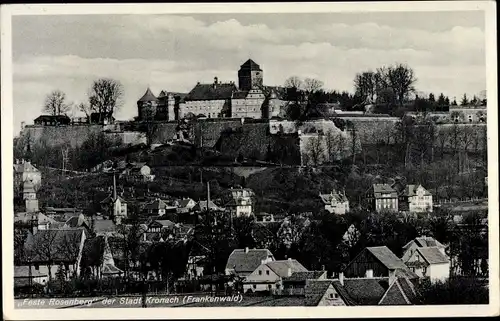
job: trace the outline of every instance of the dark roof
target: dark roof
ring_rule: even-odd
[[[126,202],[121,196],[117,195],[116,199],[112,196],[114,195],[111,195],[107,197],[102,201],[101,200],[101,204],[114,203],[118,198],[122,203],[126,203]]]
[[[305,287],[306,306],[317,306],[321,299],[325,294],[329,287],[332,286],[332,280],[308,280],[308,281]]]
[[[185,98],[185,100],[223,100],[230,99],[235,91],[237,90],[236,86],[232,83],[228,84],[224,84],[197,84],[189,93]]]
[[[238,90],[240,91],[237,91],[233,93],[233,97],[231,98],[236,99],[245,99],[248,93],[248,91],[244,91]]]
[[[413,196],[417,196],[416,191],[420,185],[416,185],[410,184],[408,186],[407,184],[402,193],[402,196],[406,196],[410,197]],[[424,187],[425,192],[424,193],[425,196],[427,196],[431,195]],[[423,186],[422,187],[423,189]]]
[[[415,304],[416,300],[416,293],[410,281],[405,278],[398,278],[391,284],[389,288],[380,300],[379,305],[408,305]]]
[[[91,122],[96,123],[94,122],[102,121],[108,119],[114,120],[113,113],[111,112],[93,112],[95,113],[91,113],[90,118]]]
[[[39,230],[36,234],[31,237],[27,238],[25,245],[26,250],[33,253],[33,262],[44,262],[50,259],[56,262],[74,262],[77,258],[79,253],[80,245],[84,231],[81,229],[63,229],[55,230],[49,229],[51,230]]]
[[[286,260],[272,261],[267,263],[266,265],[274,272],[279,276],[282,277],[286,277],[288,274],[288,270],[290,267],[292,274],[296,272],[307,272],[307,269],[300,263],[297,260],[293,259],[288,259]]]
[[[164,227],[170,227],[176,224],[169,220],[156,220],[154,221],[153,221],[149,224],[150,226],[154,224],[155,223],[157,223],[163,226]]]
[[[53,224],[57,222],[56,221],[42,213],[39,212],[35,214],[34,215],[36,215],[37,223],[39,225],[44,225],[47,223]],[[16,213],[14,217],[14,222],[18,222],[29,223],[32,217],[33,213],[26,213],[22,212],[24,213]]]
[[[449,259],[444,255],[438,247],[421,247],[416,249],[429,264],[433,264],[448,263]]]
[[[334,280],[333,283],[334,287],[347,305],[377,305],[389,286],[388,282],[388,278],[352,278],[349,279],[345,278],[343,286],[339,280]]]
[[[244,69],[254,71],[262,71],[262,70],[259,65],[252,60],[253,59],[249,59],[239,67],[242,69]]]
[[[428,237],[422,236],[424,237],[419,237],[415,238],[415,241],[419,247],[439,247],[444,248],[445,246],[441,243],[432,237]]]
[[[382,194],[390,194],[390,197],[397,197],[397,191],[389,185],[387,184],[373,184],[373,190],[375,198],[381,198],[386,196],[382,196]]]
[[[81,214],[77,216],[74,216],[68,219],[65,224],[67,227],[74,228],[80,227],[84,225],[85,224],[86,224],[88,228],[89,224],[88,220],[83,216],[85,215]]]
[[[167,208],[167,204],[164,201],[160,199],[157,199],[153,201],[145,206],[146,209],[156,210],[165,209]]]
[[[208,202],[208,207],[207,205],[207,201],[199,201],[198,204],[195,205],[194,210],[199,211],[205,211],[207,210],[207,206],[210,210],[218,210],[219,208],[216,204],[211,201]]]
[[[327,272],[325,271],[298,271],[300,272],[295,272],[289,277],[285,277],[283,278],[283,282],[298,282],[317,279],[319,278]]]
[[[138,101],[139,102],[143,102],[156,101],[158,100],[155,95],[151,92],[150,88],[148,88],[145,93]]]
[[[338,203],[341,203],[349,201],[345,195],[345,194],[338,193],[337,191],[332,191],[331,193],[327,194],[320,194],[320,197],[324,204],[331,204],[332,200]]]
[[[235,249],[230,255],[226,265],[226,269],[232,269],[237,273],[246,272],[250,273],[260,266],[262,261],[273,255],[269,250],[265,249],[248,249],[248,252],[245,252],[245,249]]]
[[[179,206],[177,206],[183,208],[187,207],[190,201],[194,201],[193,200],[189,198],[187,199],[183,199],[179,201]]]
[[[71,122],[70,118],[68,116],[64,115],[41,115],[34,120],[35,122],[40,121],[53,121],[53,120],[61,122],[67,122],[67,123]]]
[[[385,266],[389,269],[391,270],[401,268],[406,269],[406,267],[403,261],[394,254],[390,249],[385,246],[380,246],[376,247],[367,247],[366,249],[371,253]]]

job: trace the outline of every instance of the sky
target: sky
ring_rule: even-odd
[[[237,81],[237,72],[241,64],[251,57],[264,70],[264,85],[282,85],[289,76],[312,77],[323,81],[325,89],[346,90],[353,93],[353,80],[356,73],[402,62],[413,68],[417,78],[416,89],[424,93],[442,93],[458,100],[465,93],[471,96],[486,89],[485,36],[484,30],[485,20],[483,11],[456,11],[452,12],[407,12],[267,14],[119,15],[46,15],[16,16],[12,17],[12,31],[14,103],[14,131],[19,130],[22,121],[29,125],[41,113],[45,96],[56,88],[65,92],[69,101],[76,104],[87,101],[88,90],[93,80],[103,77],[119,80],[124,86],[124,105],[116,114],[117,119],[131,119],[137,115],[136,102],[149,87],[157,96],[161,90],[177,92],[189,92],[197,82],[211,83],[216,76],[222,82]],[[76,112],[69,116],[81,116]]]

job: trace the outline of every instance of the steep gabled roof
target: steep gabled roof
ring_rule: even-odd
[[[283,282],[300,282],[308,280],[314,280],[319,278],[324,275],[327,271],[300,271],[298,272],[293,272],[291,276],[289,277],[285,277],[283,278]]]
[[[226,269],[230,269],[235,271],[237,273],[246,272],[250,273],[254,271],[258,267],[261,265],[262,261],[273,255],[269,250],[265,249],[248,249],[248,253],[243,249],[235,249],[230,255],[226,265]]]
[[[156,101],[158,100],[155,95],[154,95],[150,89],[151,88],[148,88],[145,93],[138,101],[139,102],[143,102]]]
[[[262,71],[262,70],[259,65],[252,60],[253,59],[249,59],[239,67],[242,69],[254,71]]]
[[[422,187],[424,190],[424,196],[428,196],[432,195],[423,187],[424,186],[418,185],[408,184],[410,185],[406,185],[402,193],[402,196],[406,196],[409,197],[418,195],[416,193],[416,192],[419,187]]]
[[[149,203],[145,206],[146,209],[151,210],[156,210],[165,209],[167,208],[167,204],[162,200],[161,199],[157,199]]]
[[[421,248],[417,248],[417,250],[425,260],[427,263],[431,264],[449,263],[449,259],[442,253],[438,247],[419,247]]]
[[[32,162],[26,161],[24,163],[18,164],[14,164],[14,171],[18,173],[29,172],[39,172],[39,170],[30,163]]]
[[[390,286],[381,299],[378,304],[381,305],[408,305],[412,304],[412,303],[406,294],[398,279],[396,279]]]
[[[346,196],[343,194],[339,193],[336,191],[332,191],[331,193],[327,194],[320,194],[320,197],[324,204],[331,204],[332,200],[339,203],[347,202],[348,201]]]
[[[308,280],[305,288],[306,306],[317,306],[325,294],[332,284],[332,280]]]
[[[403,268],[407,268],[406,267],[403,261],[394,254],[390,249],[385,246],[379,246],[377,247],[367,247],[366,249],[371,253],[385,266],[389,269],[393,270],[394,269]]]
[[[189,203],[193,201],[193,200],[189,198],[187,199],[183,199],[179,201],[179,203],[178,207],[183,208],[187,207],[189,204]]]
[[[343,286],[339,280],[334,280],[333,284],[336,290],[347,305],[377,305],[389,287],[388,278],[346,278],[343,282]]]
[[[297,260],[293,259],[286,259],[288,260],[283,260],[268,262],[266,265],[274,272],[280,277],[284,277],[288,276],[288,269],[290,268],[292,274],[295,272],[307,272],[307,269],[300,263]]]
[[[218,84],[197,84],[189,93],[185,98],[186,101],[193,100],[226,100],[232,98],[233,92],[237,91],[235,84],[231,83],[222,83]]]

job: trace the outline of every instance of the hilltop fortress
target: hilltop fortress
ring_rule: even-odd
[[[161,144],[178,137],[179,125],[189,123],[189,140],[197,146],[215,147],[222,151],[225,145],[217,142],[232,135],[235,137],[244,132],[246,138],[238,143],[252,145],[262,153],[269,145],[278,143],[274,136],[287,137],[302,151],[307,140],[326,134],[325,128],[344,136],[347,143],[350,135],[345,128],[339,128],[333,118],[350,121],[356,130],[357,144],[374,144],[380,141],[390,141],[399,118],[360,112],[344,112],[333,105],[330,109],[331,118],[307,121],[301,128],[281,118],[287,105],[284,88],[264,85],[264,72],[258,64],[250,59],[241,65],[238,74],[238,87],[234,82],[222,83],[215,77],[213,83],[207,84],[197,83],[189,93],[181,93],[161,91],[157,97],[148,87],[145,94],[137,100],[137,116],[134,121],[117,121],[110,115],[91,114],[87,119],[71,119],[65,115],[54,116],[42,115],[35,119],[35,124],[23,126],[17,143],[26,146],[37,144],[54,147],[58,146],[79,147],[92,135],[103,133],[119,145],[126,146],[146,143],[146,134],[141,126],[147,122],[155,124],[156,129],[150,138],[152,143]],[[481,136],[484,131],[479,128],[485,126],[486,114],[486,106],[456,106],[446,113],[436,113],[432,117],[439,121],[471,124]],[[439,130],[449,127],[450,123],[437,126]],[[246,154],[255,152],[247,149]]]

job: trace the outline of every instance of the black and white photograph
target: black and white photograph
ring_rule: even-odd
[[[14,5],[2,6],[2,214],[4,294],[9,293],[5,316],[33,319],[64,313],[71,318],[149,316],[161,312],[173,315],[236,317],[255,315],[271,316],[280,307],[301,307],[288,316],[311,316],[317,310],[327,316],[370,315],[375,311],[414,316],[411,307],[426,306],[436,313],[464,314],[498,315],[498,149],[495,3],[487,1],[441,2],[387,3],[273,4],[240,4]]]

